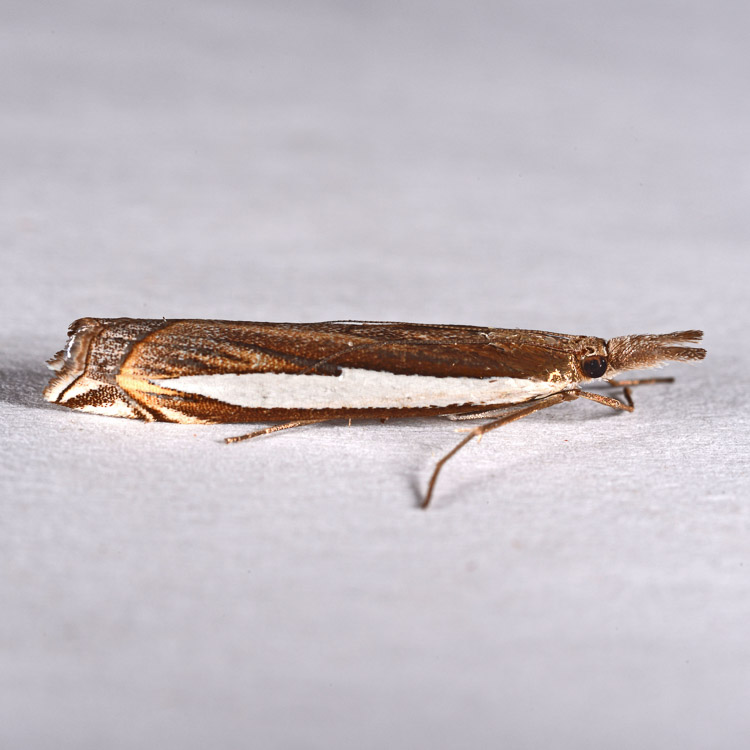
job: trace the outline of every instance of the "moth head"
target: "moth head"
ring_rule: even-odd
[[[583,379],[594,379],[602,377],[608,370],[608,359],[606,341],[600,338],[588,337],[581,341],[580,348],[577,357],[577,365],[582,375]]]
[[[701,342],[703,331],[689,330],[656,335],[651,334],[623,336],[610,339],[607,343],[609,362],[608,372],[615,373],[630,370],[659,367],[674,361],[698,361],[705,357],[706,349],[686,345]]]
[[[660,367],[672,361],[695,361],[703,359],[706,353],[705,349],[685,345],[697,343],[702,339],[702,331],[691,330],[657,335],[651,334],[616,337],[605,342],[601,339],[586,339],[583,343],[582,351],[579,356],[578,365],[583,376],[588,379],[611,377],[623,371]]]

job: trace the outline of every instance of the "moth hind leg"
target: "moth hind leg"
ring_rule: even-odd
[[[452,421],[462,421],[484,419],[491,419],[498,418],[506,414],[515,407],[520,406],[517,404],[509,404],[504,406],[493,409],[474,412],[467,412],[444,414],[443,417]]]
[[[257,437],[297,427],[331,421],[330,419],[314,419],[310,420],[300,420],[274,425],[248,433],[241,435],[232,437],[224,438],[225,443],[230,444],[247,440]]]
[[[439,474],[446,462],[474,438],[479,438],[487,432],[496,429],[505,424],[518,420],[535,412],[562,402],[574,400],[583,394],[579,389],[557,393],[541,398],[518,410],[506,413],[490,422],[471,429],[468,435],[457,444],[437,462],[429,482],[427,491],[421,503],[421,508],[425,509],[429,506]]]

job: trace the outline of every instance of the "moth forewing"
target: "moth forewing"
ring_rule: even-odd
[[[489,416],[509,406],[525,406],[512,416],[506,414],[476,429],[436,466],[425,503],[429,501],[438,472],[448,458],[473,437],[539,409],[583,396],[616,408],[632,408],[613,398],[583,391],[580,385],[621,372],[676,361],[700,360],[706,355],[703,349],[686,346],[700,341],[700,330],[605,339],[532,330],[380,322],[265,323],[213,320],[117,319],[82,318],[71,325],[66,347],[47,363],[56,372],[44,392],[45,399],[74,409],[106,415],[179,423],[284,422],[296,425],[326,420],[434,416]]]

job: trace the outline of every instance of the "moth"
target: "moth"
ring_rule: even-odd
[[[436,463],[421,507],[428,507],[439,474],[445,463],[472,439],[542,409],[583,397],[618,410],[633,411],[630,386],[673,379],[615,380],[616,375],[630,370],[656,367],[672,361],[703,360],[706,350],[688,345],[701,341],[702,331],[690,330],[658,335],[632,335],[608,339],[543,331],[451,325],[345,321],[310,323],[272,323],[179,319],[82,318],[70,325],[66,347],[47,363],[55,373],[44,391],[45,400],[81,411],[136,419],[182,423],[278,423],[245,435],[225,439],[234,442],[289,428],[338,419],[388,419],[400,417],[445,417],[455,420],[484,420]],[[585,384],[604,378],[609,385],[622,388],[624,400],[582,389]]]

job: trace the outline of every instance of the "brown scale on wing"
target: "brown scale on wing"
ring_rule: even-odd
[[[300,373],[314,365],[317,358],[307,358],[299,352],[267,345],[273,341],[256,330],[254,325],[219,321],[199,321],[185,320],[169,322],[134,345],[123,366],[123,372],[131,377],[155,380],[192,375],[261,372]],[[322,370],[334,375],[337,368],[332,367]]]
[[[464,326],[423,326],[411,324],[361,324],[339,323],[300,324],[238,323],[227,321],[186,321],[171,321],[133,346],[123,368],[132,377],[159,379],[198,374],[266,372],[337,374],[340,367],[352,367],[398,373],[443,376],[483,377],[502,376],[547,379],[551,373],[571,372],[572,360],[579,356],[580,344],[587,337],[569,337],[543,332],[496,329]]]
[[[328,363],[335,362],[341,365],[375,370],[380,369],[403,374],[416,373],[435,376],[498,377],[503,376],[547,380],[551,374],[556,372],[562,377],[574,371],[573,360],[577,359],[583,350],[581,344],[590,340],[586,337],[573,337],[541,332],[484,328],[465,326],[433,326],[395,323],[391,324],[342,325],[346,328],[344,340],[348,337],[355,342],[348,353],[344,346],[326,359]],[[331,329],[330,334],[340,338],[341,332]],[[317,324],[331,328],[335,324]]]

